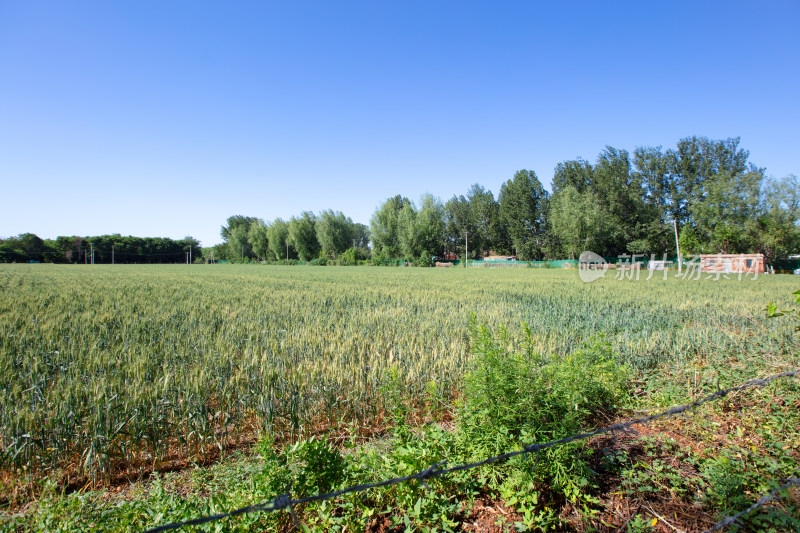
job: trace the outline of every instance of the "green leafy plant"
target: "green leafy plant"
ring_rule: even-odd
[[[264,462],[265,467],[256,479],[268,488],[266,492],[278,495],[291,490],[293,495],[306,495],[327,492],[339,486],[344,479],[347,465],[345,458],[326,438],[313,436],[295,443],[282,451],[274,451],[271,439],[266,438],[258,445],[258,451]]]
[[[767,317],[772,318],[788,315],[793,317],[797,322],[795,329],[796,331],[800,332],[800,308],[779,310],[777,305],[771,302],[766,306]],[[795,303],[800,304],[800,289],[791,293],[794,297]]]
[[[502,327],[496,334],[473,320],[471,340],[475,362],[466,379],[465,397],[459,418],[459,442],[473,458],[495,454],[529,444],[561,438],[575,434],[589,427],[597,412],[613,410],[622,398],[628,371],[626,367],[618,362],[609,345],[601,339],[585,344],[582,348],[565,355],[540,356],[532,348],[532,330],[524,325],[522,339],[512,339]],[[482,470],[488,485],[508,495],[517,494],[513,500],[518,509],[530,511],[540,506],[536,489],[540,485],[546,484],[571,501],[591,501],[587,489],[592,485],[594,476],[588,466],[588,453],[581,442],[542,450],[539,461],[531,457],[520,458]],[[510,345],[518,345],[518,351],[508,350]]]

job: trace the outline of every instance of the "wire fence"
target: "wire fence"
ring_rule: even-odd
[[[748,508],[741,512],[726,518],[717,523],[714,527],[703,533],[708,533],[719,530],[729,525],[737,524],[739,525],[743,525],[739,519],[744,516],[750,513],[756,509],[774,500],[778,493],[794,485],[800,484],[800,478],[792,476],[786,483],[769,493],[764,495],[755,503]]]
[[[336,491],[293,499],[290,490],[270,501],[239,508],[229,512],[200,517],[192,520],[169,523],[149,529],[144,533],[158,533],[172,530],[187,526],[198,525],[240,515],[257,512],[273,512],[288,508],[297,526],[297,520],[293,506],[314,502],[329,500],[345,495],[416,480],[424,484],[426,480],[506,460],[516,456],[536,453],[536,460],[538,464],[540,450],[563,445],[576,441],[588,439],[601,434],[618,432],[631,432],[631,426],[646,424],[662,418],[673,416],[693,410],[706,403],[722,398],[733,392],[755,387],[762,387],[775,380],[800,375],[800,369],[763,378],[750,380],[740,385],[724,389],[719,389],[714,393],[690,403],[677,406],[656,414],[608,426],[591,431],[542,443],[529,444],[521,449],[490,457],[480,461],[445,468],[447,461],[438,462],[428,468],[407,476],[393,478],[377,482],[355,485]],[[749,508],[742,512],[724,519],[704,533],[708,533],[738,522],[741,517],[772,501],[780,491],[800,483],[800,479],[793,476],[782,486],[763,496]]]

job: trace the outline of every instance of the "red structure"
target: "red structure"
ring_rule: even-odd
[[[765,271],[764,254],[702,254],[700,257],[700,272],[707,272],[734,273],[744,273],[763,274]]]

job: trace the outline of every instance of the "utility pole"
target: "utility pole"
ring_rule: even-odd
[[[678,257],[678,261],[679,275],[681,272],[681,257],[680,253],[678,236],[677,225],[677,220],[675,219],[673,220],[674,224],[674,228],[676,243],[676,248]]]
[[[465,268],[467,267],[468,259],[468,231],[465,231]]]
[[[192,264],[192,246],[190,243],[189,248],[189,264]]]
[[[112,244],[112,265],[116,264],[115,263],[115,258],[114,253],[115,255],[115,246],[116,245]]]
[[[91,257],[92,259],[91,264],[94,265],[94,254],[93,243],[90,243],[91,249]]]

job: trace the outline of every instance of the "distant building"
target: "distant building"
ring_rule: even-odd
[[[761,274],[765,272],[764,254],[702,254],[700,257],[700,272],[707,272],[734,273],[748,273]]]
[[[654,271],[661,271],[668,270],[673,261],[661,260],[652,260],[648,262],[648,266],[649,270]]]

